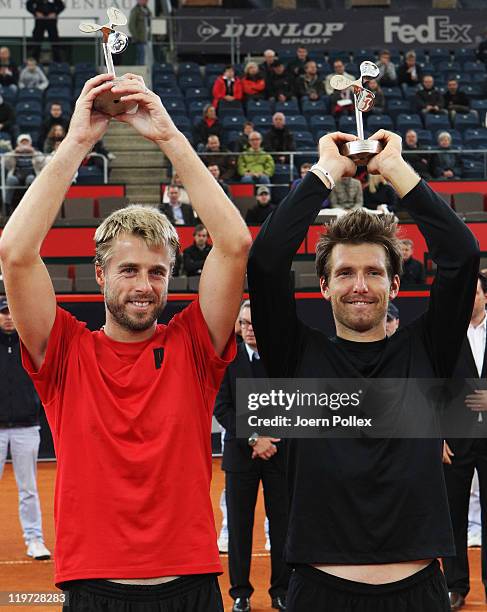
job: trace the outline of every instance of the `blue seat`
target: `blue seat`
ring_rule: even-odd
[[[463,71],[468,73],[477,72],[482,73],[485,77],[486,75],[486,68],[484,63],[479,61],[465,61],[465,62],[463,66]]]
[[[409,114],[411,111],[411,106],[409,100],[407,100],[392,98],[387,101],[387,112],[390,116],[394,118],[401,114]]]
[[[48,78],[51,79],[51,76],[55,74],[57,75],[59,74],[63,75],[64,74],[71,76],[71,69],[68,63],[64,62],[52,62],[49,66],[48,74]]]
[[[50,100],[55,101],[60,101],[65,100],[71,103],[72,99],[72,93],[71,88],[63,87],[49,87],[46,92],[45,97],[46,102]]]
[[[161,97],[161,98],[165,96],[174,97],[184,98],[183,92],[177,87],[155,87],[154,92]]]
[[[436,47],[438,48],[433,48],[426,51],[431,61],[438,63],[442,61],[449,61],[451,56],[449,51],[441,47]]]
[[[23,132],[25,131],[30,132],[30,130],[35,130],[40,128],[42,124],[42,118],[41,114],[19,114],[16,119],[16,122],[20,130]]]
[[[180,95],[176,94],[168,94],[160,95],[159,92],[156,92],[160,97],[164,105],[175,102],[180,105],[180,107],[184,109],[185,107],[185,102],[184,98]]]
[[[462,48],[455,49],[454,53],[455,59],[464,62],[464,63],[468,61],[474,62],[476,58],[476,51],[474,48],[460,47]],[[465,65],[464,68],[465,70]]]
[[[184,91],[190,88],[199,88],[204,86],[202,77],[198,74],[186,74],[179,77],[178,82],[180,88]]]
[[[240,134],[240,130],[230,129],[232,130],[225,130],[223,136],[223,141],[228,145],[232,145],[238,138]]]
[[[164,99],[163,104],[166,109],[172,117],[174,113],[181,114],[181,112],[185,112],[185,107],[184,100],[177,98],[173,98],[171,99]]]
[[[198,100],[192,100],[188,105],[188,112],[190,115],[195,117],[198,116],[198,118],[202,118],[203,109],[207,106],[208,102],[204,100]]]
[[[285,115],[290,114],[297,114],[300,112],[298,103],[295,99],[291,99],[284,102],[276,102],[274,112],[281,112],[285,114]]]
[[[357,77],[360,75],[360,69],[358,64],[354,62],[349,62],[345,64],[345,71],[348,73]]]
[[[298,115],[286,115],[286,124],[288,128],[292,131],[296,130],[299,131],[308,131],[308,124],[305,117],[302,115],[296,114]]]
[[[38,101],[24,101],[22,102],[18,102],[15,107],[15,111],[17,115],[22,114],[42,114],[42,104]]]
[[[302,100],[302,112],[305,117],[309,120],[309,118],[315,115],[322,115],[327,113],[327,107],[323,99],[317,100],[310,100],[307,98]]]
[[[352,133],[356,134],[357,130],[355,118],[354,116],[341,116],[338,120],[338,130],[347,133]]]
[[[79,62],[74,65],[74,73],[75,75],[79,73],[90,72],[96,72],[97,70],[96,66],[94,63],[90,62]]]
[[[218,116],[221,121],[222,121],[227,117],[238,117],[239,121],[243,122],[244,120],[245,122],[245,115],[242,109],[240,108],[222,108],[224,109],[220,109]]]
[[[312,134],[308,131],[297,131],[293,133],[296,146],[300,150],[308,148],[315,150],[316,148],[316,143],[315,139]]]
[[[72,88],[72,79],[71,74],[52,74],[54,75],[49,74],[49,87],[67,87]]]
[[[154,63],[152,67],[152,73],[153,79],[155,75],[164,74],[166,74],[174,76],[175,75],[175,71],[174,66],[170,63]]]
[[[425,115],[425,128],[433,130],[447,130],[449,131],[451,127],[448,115],[444,114],[435,114],[429,113]]]
[[[388,115],[372,115],[370,114],[365,116],[367,117],[366,121],[367,129],[372,133],[382,128],[388,130],[393,130],[394,126],[392,118]]]
[[[270,128],[272,124],[272,119],[271,115],[259,115],[252,116],[252,120],[256,129],[256,130],[260,130],[268,128]]]
[[[99,184],[103,183],[103,173],[102,169],[96,166],[92,165],[93,166],[81,166],[78,170],[78,174],[76,180],[76,184]]]
[[[0,86],[0,92],[6,102],[12,106],[15,106],[16,103],[18,98],[18,92],[8,88],[2,88],[2,86]]]
[[[470,147],[471,145],[475,145],[479,143],[487,142],[487,128],[483,127],[476,128],[472,128],[466,129],[463,135],[465,146]]]
[[[485,117],[487,110],[487,101],[486,99],[480,100],[475,99],[471,101],[471,107],[473,110],[477,110],[478,114],[479,114],[481,123],[484,124],[485,122]]]
[[[43,98],[44,92],[38,89],[34,88],[26,88],[22,89],[19,89],[17,99],[18,102],[36,101],[41,102]],[[5,98],[5,91],[3,94]]]
[[[192,128],[190,119],[185,115],[181,114],[176,114],[178,115],[172,115],[172,119],[176,126],[181,130],[191,132]]]
[[[396,127],[397,131],[402,133],[407,131],[409,129],[423,129],[423,124],[421,118],[418,114],[404,114],[402,113],[397,116],[396,121]]]
[[[225,130],[229,130],[229,129],[233,130],[240,129],[242,125],[245,120],[245,116],[238,114],[229,115],[225,116],[222,120],[222,125]]]
[[[424,61],[422,62],[418,62],[422,70],[423,74],[433,74],[433,76],[436,72],[436,69],[433,63],[432,63],[428,61]]]
[[[210,100],[210,96],[207,88],[203,87],[192,87],[185,90],[185,97],[188,102],[199,99],[205,100],[209,102]]]
[[[82,89],[87,80],[88,80],[96,76],[97,76],[98,72],[96,70],[91,72],[78,73],[74,75],[74,88],[77,89]]]
[[[310,128],[315,135],[315,137],[317,132],[323,135],[323,134],[336,131],[336,122],[334,117],[330,115],[315,115],[310,118],[309,123]]]
[[[249,115],[254,114],[264,114],[271,113],[273,110],[271,102],[268,100],[249,100],[247,104],[247,112]]]
[[[397,86],[393,86],[395,87],[383,87],[382,90],[386,99],[388,100],[391,99],[403,99],[403,93],[401,88]]]
[[[474,111],[470,111],[469,113],[463,114],[457,113],[454,120],[454,125],[457,130],[464,131],[469,128],[474,128],[479,126],[479,119],[478,114]]]
[[[485,82],[487,78],[487,77],[486,73],[478,72],[469,73],[471,74],[471,81],[472,85],[480,84],[482,86]]]
[[[464,86],[466,87],[462,87],[463,90],[466,94],[471,100],[478,99],[485,99],[484,92],[483,94],[482,86],[476,83],[473,83],[475,84]]]
[[[461,71],[462,68],[460,62],[456,61],[447,60],[445,61],[441,61],[437,64],[436,69],[441,72],[457,72]]]
[[[156,73],[153,78],[153,88],[155,89],[163,87],[167,87],[176,86],[177,84],[176,76],[174,74],[162,73]]]
[[[419,129],[415,129],[418,138],[418,142],[421,146],[426,145],[432,145],[434,140],[433,134],[430,130],[422,129],[417,128]]]
[[[484,178],[484,166],[483,162],[479,161],[472,161],[468,160],[463,162],[463,178],[475,178],[479,179]]]
[[[178,65],[178,75],[196,75],[201,76],[200,66],[195,62],[189,61],[187,62],[183,62]]]
[[[205,73],[206,77],[213,76],[218,76],[222,74],[225,68],[225,64],[221,63],[208,63],[205,67]]]

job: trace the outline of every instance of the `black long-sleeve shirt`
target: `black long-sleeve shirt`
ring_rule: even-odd
[[[414,218],[426,240],[431,255],[437,266],[437,276],[432,286],[427,312],[389,338],[376,342],[352,342],[337,338],[328,338],[321,332],[305,325],[297,316],[294,295],[289,281],[292,259],[329,192],[313,173],[308,173],[299,186],[289,194],[262,227],[251,250],[248,273],[253,323],[260,355],[271,378],[427,378],[451,376],[470,319],[476,287],[479,259],[478,245],[472,234],[441,199],[422,181],[402,199],[402,204]],[[357,564],[388,563],[451,556],[455,553],[442,466],[442,441],[437,439],[291,439],[288,443],[288,476],[290,499],[290,516],[285,558],[292,564],[334,563]]]
[[[39,12],[46,16],[51,13],[58,15],[65,9],[65,5],[63,0],[28,0],[26,4],[27,10],[34,15]]]

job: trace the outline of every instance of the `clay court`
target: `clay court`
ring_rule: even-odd
[[[11,464],[5,466],[4,476],[0,485],[0,514],[2,518],[0,525],[0,591],[46,592],[55,590],[53,583],[53,561],[31,561],[26,557],[17,512],[17,492]],[[271,610],[269,597],[267,592],[270,562],[269,555],[264,548],[264,517],[262,495],[259,496],[254,532],[254,551],[251,578],[255,591],[251,601],[253,612],[261,612]],[[54,543],[53,508],[54,484],[56,463],[40,463],[38,477],[46,542],[47,547],[52,551]],[[463,608],[464,612],[487,610],[487,605],[482,598],[483,591],[480,579],[480,549],[470,549],[471,574],[474,578],[467,605]],[[220,468],[220,459],[213,459],[213,479],[211,492],[217,527],[220,528],[221,516],[219,508],[219,500],[224,481],[223,474]],[[226,556],[222,556],[224,575],[219,579],[224,598],[225,610],[231,610],[232,601],[228,596],[228,577]],[[39,612],[51,612],[60,606],[16,606],[0,606],[2,610],[33,609]]]

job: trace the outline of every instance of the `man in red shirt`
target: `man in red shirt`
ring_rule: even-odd
[[[159,97],[146,88],[141,78],[131,74],[114,86],[111,75],[100,75],[88,81],[79,97],[68,134],[53,159],[26,194],[5,229],[0,242],[0,257],[10,308],[23,345],[23,359],[44,404],[53,435],[58,462],[55,501],[55,582],[69,593],[69,611],[141,611],[222,612],[223,608],[216,576],[221,571],[210,499],[211,461],[210,435],[213,404],[226,366],[236,355],[232,333],[241,297],[250,237],[241,217],[170,118]],[[113,87],[125,100],[138,102],[137,113],[117,116],[160,147],[180,176],[197,213],[208,229],[214,245],[201,274],[199,298],[163,326],[156,323],[165,306],[171,269],[179,245],[176,230],[157,209],[134,205],[113,213],[96,231],[95,272],[105,302],[106,324],[96,333],[57,306],[52,284],[39,252],[81,160],[107,129],[110,118],[91,109],[96,96]]]

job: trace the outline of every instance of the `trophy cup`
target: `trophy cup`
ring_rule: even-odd
[[[360,64],[360,78],[354,81],[347,78],[342,75],[334,75],[330,81],[330,85],[336,90],[343,90],[353,86],[354,101],[358,140],[343,144],[341,148],[341,153],[348,157],[358,165],[366,165],[371,158],[382,150],[382,146],[379,141],[373,140],[366,140],[364,137],[364,131],[362,113],[370,111],[374,104],[375,94],[364,87],[368,80],[375,78],[379,75],[379,68],[373,63],[369,61],[365,61]]]
[[[103,41],[103,49],[107,72],[115,76],[115,70],[112,55],[122,53],[126,48],[128,44],[128,37],[123,33],[115,30],[113,26],[122,26],[127,24],[127,19],[123,13],[117,8],[111,7],[107,11],[109,21],[107,24],[101,25],[93,23],[81,23],[78,28],[84,33],[93,33],[98,31],[102,31]],[[110,91],[105,91],[96,98],[94,102],[94,109],[100,112],[113,116],[128,112],[136,112],[137,104],[131,101],[126,103],[122,102],[118,96]],[[122,80],[119,76],[116,81]]]

